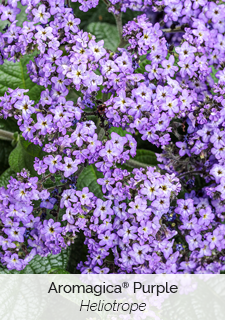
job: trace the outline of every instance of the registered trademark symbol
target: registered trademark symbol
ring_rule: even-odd
[[[129,287],[129,283],[127,282],[123,282],[122,285],[123,288],[128,288]]]

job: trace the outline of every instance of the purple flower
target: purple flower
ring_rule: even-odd
[[[16,248],[16,246],[13,242],[13,240],[5,238],[1,236],[0,237],[0,245],[1,245],[3,250],[5,251],[9,248]]]
[[[66,88],[66,85],[69,85],[71,81],[69,79],[65,79],[64,75],[60,75],[59,77],[52,77],[51,80],[54,84],[56,89],[63,90],[67,89]]]
[[[104,202],[103,200],[99,199],[97,199],[96,204],[96,209],[94,210],[93,215],[96,217],[100,217],[101,220],[103,220],[108,216],[106,215],[111,215],[113,214],[113,210],[111,208],[112,201],[110,200]]]
[[[223,238],[223,237],[220,233],[218,229],[217,229],[213,231],[213,234],[209,234],[207,235],[207,239],[209,243],[209,247],[212,251],[215,247],[218,247],[218,250],[221,250],[221,241]]]
[[[20,260],[18,256],[15,252],[14,254],[13,254],[9,257],[5,257],[4,259],[7,264],[7,268],[10,270],[14,269],[21,270],[22,270],[23,266],[21,258]]]
[[[183,218],[187,218],[192,214],[194,213],[195,209],[193,205],[193,201],[192,199],[182,200],[184,199],[179,199],[177,202],[177,208],[175,210],[176,213],[181,215]]]
[[[69,157],[65,157],[64,159],[65,163],[62,167],[62,169],[64,172],[64,176],[67,177],[71,176],[74,173],[78,170],[78,164],[81,162],[77,160],[74,161],[70,158]]]
[[[210,173],[215,179],[216,182],[219,183],[221,178],[225,176],[225,168],[221,165],[215,164],[211,170]]]
[[[19,8],[7,6],[1,6],[2,15],[1,16],[1,20],[3,20],[3,21],[8,19],[9,20],[13,23],[16,18],[16,15],[20,13],[21,10]]]
[[[79,85],[80,85],[82,80],[84,77],[86,69],[86,65],[84,64],[80,65],[74,65],[71,70],[71,71],[67,73],[67,77],[70,78],[72,78],[73,82],[77,87],[79,90]]]
[[[113,245],[113,240],[117,239],[116,238],[116,236],[113,232],[112,234],[108,229],[104,234],[100,234],[98,237],[100,240],[99,245],[101,246],[112,247]]]
[[[119,156],[120,152],[121,151],[117,148],[115,146],[112,141],[107,141],[105,146],[104,148],[100,150],[99,155],[106,158],[109,162],[113,162],[114,158],[114,157]]]
[[[74,208],[70,207],[66,209],[66,214],[63,215],[62,220],[63,221],[68,221],[68,223],[73,224],[74,224],[74,220],[75,221],[73,216],[77,214],[76,210]]]
[[[137,265],[138,264],[143,264],[146,258],[147,254],[150,250],[149,246],[147,245],[140,245],[137,243],[135,243],[134,245],[133,243],[132,250],[128,252],[130,256],[135,259]]]
[[[91,202],[91,198],[93,197],[93,193],[88,191],[90,190],[86,187],[85,187],[81,190],[83,191],[76,191],[76,195],[80,198],[80,201],[82,205],[89,205]]]
[[[15,104],[15,108],[16,108],[22,111],[22,115],[24,119],[28,119],[34,111],[34,108],[32,107],[33,101],[30,100],[28,96],[24,96],[21,100],[18,100]]]
[[[177,51],[179,55],[179,59],[182,60],[183,60],[189,57],[192,58],[194,58],[194,54],[197,50],[194,46],[190,46],[186,40],[181,46],[182,47],[176,47],[176,53]]]
[[[46,41],[48,39],[53,39],[52,28],[50,27],[43,28],[42,26],[38,25],[36,27],[37,32],[38,31],[35,36],[38,40],[41,40]]]
[[[209,243],[206,239],[205,242],[204,240],[200,246],[199,256],[197,257],[201,258],[205,256],[209,256],[211,255],[211,251],[209,247]]]
[[[62,194],[60,204],[60,208],[63,208],[64,206],[69,207],[71,207],[71,202],[77,202],[78,199],[75,194],[76,192],[75,190],[71,189],[67,190],[64,190]],[[77,192],[79,193],[78,190]]]
[[[186,154],[188,154],[187,143],[185,142],[176,142],[176,146],[180,149],[179,152],[179,154],[181,157],[185,155]]]
[[[27,228],[21,227],[20,226],[19,228],[18,223],[16,223],[10,228],[5,228],[4,231],[11,239],[13,241],[24,242],[24,233],[26,229]]]
[[[47,239],[51,239],[52,237],[56,237],[57,233],[60,233],[61,229],[62,229],[60,225],[61,225],[60,222],[54,222],[54,220],[52,219],[49,220],[45,220],[43,224],[43,229],[42,227],[41,232],[45,237]]]
[[[200,220],[199,218],[199,223],[204,225],[208,226],[214,218],[215,216],[212,212],[212,211],[210,207],[205,208],[207,209],[201,209],[199,212],[199,213],[201,216]]]
[[[197,248],[199,248],[202,242],[202,236],[200,234],[196,234],[192,231],[191,230],[190,235],[186,236],[186,240],[189,245],[189,249],[192,251],[196,249]]]
[[[51,132],[52,124],[52,115],[50,115],[50,114],[45,117],[40,113],[38,113],[37,116],[37,123],[35,125],[35,129],[40,129],[40,134],[45,135]]]
[[[137,239],[137,235],[135,234],[137,231],[137,227],[133,226],[132,226],[127,222],[126,221],[123,225],[123,228],[119,230],[117,234],[121,237],[123,238],[124,243],[129,243],[130,240],[135,240]]]
[[[64,3],[60,0],[49,0],[49,3],[51,7],[50,10],[51,15],[55,15],[57,13],[63,13],[65,9],[64,7]]]
[[[49,17],[50,19],[50,14],[44,10],[46,10],[46,9],[45,5],[41,4],[38,8],[37,10],[36,8],[32,10],[32,12],[34,16],[34,22],[39,22],[43,24],[47,24]]]
[[[59,155],[58,155],[54,157],[51,155],[48,156],[44,158],[44,163],[48,165],[49,166],[49,170],[51,173],[55,173],[57,170],[61,170],[62,168],[62,162],[61,164],[62,157]]]
[[[78,30],[78,27],[76,26],[80,23],[80,19],[76,18],[75,18],[73,14],[68,14],[65,18],[65,31],[68,32],[70,30],[74,32],[75,34]]]
[[[43,208],[50,209],[50,210],[54,208],[54,206],[57,201],[57,199],[53,198],[49,198],[41,202],[40,207],[41,208]]]
[[[91,40],[89,43],[89,47],[96,61],[98,61],[101,57],[105,55],[106,51],[103,47],[104,41],[102,40],[97,43],[95,41]]]
[[[175,60],[173,55],[171,55],[168,60],[164,60],[162,63],[162,67],[165,69],[162,73],[162,75],[166,76],[170,75],[169,76],[173,77],[175,72],[178,70],[178,67],[174,65]]]
[[[181,67],[180,72],[180,73],[183,78],[187,75],[191,78],[196,76],[195,70],[196,72],[197,68],[193,62],[193,60],[194,60],[192,56],[188,57],[185,58],[185,59],[178,62],[178,65]]]
[[[220,192],[221,193],[221,197],[224,201],[225,199],[225,177],[223,177],[220,179],[220,183],[216,188],[216,190]]]

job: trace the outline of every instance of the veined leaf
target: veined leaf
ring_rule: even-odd
[[[29,93],[28,91],[27,94],[30,98],[36,102],[38,102],[40,98],[40,94],[43,90],[44,88],[32,82],[28,74],[27,73],[27,67],[26,67],[30,60],[33,60],[34,56],[37,55],[37,51],[36,53],[26,55],[21,58],[20,61],[15,62],[15,63],[11,61],[5,60],[3,65],[0,66],[0,95],[3,96],[4,94],[8,89],[9,88],[14,89],[18,88],[25,89],[29,89]]]
[[[0,187],[7,187],[8,183],[9,180],[11,176],[15,178],[16,174],[11,168],[9,168],[3,172],[0,176]]]
[[[87,30],[92,34],[96,36],[96,39],[97,41],[104,40],[104,47],[110,50],[115,51],[116,51],[120,41],[118,31],[116,26],[106,23],[94,22],[88,25]]]
[[[114,132],[121,136],[122,137],[126,136],[126,134],[132,134],[127,131],[122,129],[123,128],[117,127],[111,127],[109,130],[109,132],[110,134]]]
[[[134,158],[132,158],[124,164],[121,166],[122,165],[118,165],[123,169],[127,169],[128,171],[132,171],[134,167],[135,168],[145,168],[149,166],[157,166],[158,163],[157,158],[154,152],[149,150],[139,149],[138,149]]]
[[[60,254],[54,255],[50,254],[46,257],[42,257],[38,255],[36,255],[26,267],[24,270],[20,271],[12,270],[8,270],[7,268],[1,267],[0,270],[0,274],[5,274],[3,273],[12,274],[19,274],[17,273],[24,274],[45,274],[49,273],[50,270],[55,269],[65,269],[67,266],[68,261],[69,257],[69,249],[65,250],[62,250]]]
[[[82,171],[78,178],[77,185],[77,189],[81,190],[85,187],[88,187],[91,193],[92,191],[96,197],[103,199],[104,197],[101,188],[101,186],[97,183],[97,179],[103,177],[102,173],[98,172],[95,166],[93,165],[89,165]]]

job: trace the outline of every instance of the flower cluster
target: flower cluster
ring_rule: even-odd
[[[75,238],[74,228],[62,227],[60,222],[56,222],[52,219],[46,220],[43,221],[43,216],[38,216],[34,217],[33,212],[34,210],[33,205],[41,200],[45,202],[51,202],[50,193],[45,189],[41,190],[37,177],[31,178],[25,170],[17,175],[17,179],[11,178],[6,190],[3,186],[0,191],[0,200],[1,228],[0,243],[2,248],[1,257],[1,262],[7,265],[7,269],[13,269],[22,270],[32,259],[36,253],[42,256],[46,256],[51,252],[55,254],[59,253],[62,248],[66,248],[70,241]]]
[[[7,20],[8,24],[0,35],[0,64],[4,63],[4,59],[14,61],[26,54],[35,52],[35,58],[27,66],[31,80],[44,88],[37,103],[31,100],[26,89],[9,89],[0,99],[0,115],[5,118],[14,117],[24,138],[43,149],[43,158],[35,158],[34,167],[38,177],[31,177],[25,169],[15,178],[11,178],[7,187],[0,190],[0,260],[7,268],[21,270],[26,266],[35,254],[45,255],[58,253],[72,243],[79,232],[83,232],[88,250],[87,261],[79,263],[78,269],[83,273],[217,273],[224,269],[225,231],[224,222],[225,204],[225,38],[225,5],[206,0],[192,1],[165,0],[159,1],[141,0],[119,1],[104,1],[115,17],[120,32],[121,26],[121,15],[127,8],[146,12],[125,25],[120,35],[122,47],[115,52],[105,49],[103,40],[97,41],[95,36],[79,28],[80,20],[74,16],[72,9],[59,0],[40,1],[24,0],[20,2],[26,9],[27,19],[20,28],[17,24],[17,16],[20,12],[19,1],[12,0],[0,6],[1,20]],[[103,192],[97,197],[91,187],[77,188],[77,180],[88,165],[94,166],[100,177],[96,180]],[[157,167],[148,166],[134,158],[138,149],[137,136],[141,138],[147,146],[158,150],[157,157],[159,163]],[[80,1],[80,10],[87,11],[98,6],[98,0]],[[162,20],[156,23],[149,20],[150,12],[162,12]],[[76,101],[70,101],[70,92],[79,96]]]
[[[174,237],[178,231],[170,230],[160,219],[169,212],[171,202],[179,192],[181,187],[178,179],[171,175],[162,176],[155,168],[149,168],[145,170],[134,169],[131,175],[126,170],[116,169],[107,174],[107,179],[99,179],[98,183],[103,186],[105,193],[105,200],[99,199],[95,202],[92,199],[90,206],[90,199],[88,195],[83,202],[88,206],[88,210],[79,212],[83,215],[83,228],[89,252],[88,259],[85,264],[81,263],[79,267],[82,273],[86,273],[115,272],[116,267],[118,272],[135,273],[139,273],[168,272],[177,270],[176,265],[179,253],[175,253],[173,249]],[[114,258],[112,262],[107,258],[111,252],[113,253]],[[170,257],[170,262],[165,263],[163,262]],[[157,255],[158,250],[162,253],[161,257]],[[83,189],[83,194],[87,192]],[[75,204],[76,210],[77,212],[77,204]],[[129,200],[128,204],[125,200]]]

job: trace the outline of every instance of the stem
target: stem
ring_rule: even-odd
[[[123,29],[122,22],[122,13],[118,13],[120,14],[114,15],[115,18],[118,31],[119,32],[120,40],[122,40]]]
[[[120,41],[118,48],[119,46],[119,48],[123,48],[124,46],[128,44],[128,42],[123,39],[123,31],[122,16],[122,12],[121,12],[117,14],[115,14],[113,13],[116,23],[119,35]],[[106,5],[108,9],[111,5],[111,4],[108,0],[104,0],[103,1]]]
[[[202,174],[202,172],[200,171],[190,171],[188,172],[182,173],[176,177],[179,178],[180,178],[187,175],[192,175],[192,174],[196,175],[194,174],[198,175],[196,174]]]
[[[45,182],[47,179],[51,177],[52,173],[47,174],[49,175],[43,177],[40,182]]]
[[[109,4],[108,0],[103,0],[107,6],[108,8],[110,6],[110,2]]]
[[[8,141],[12,141],[14,138],[14,133],[12,133],[8,131],[2,130],[0,128],[0,139],[3,140]]]
[[[118,13],[120,14],[115,15],[117,14],[114,14],[115,19],[119,35],[120,41],[118,48],[119,47],[123,47],[124,43],[123,34],[122,16],[122,13]]]
[[[66,186],[64,184],[62,185],[57,185],[49,188],[46,190],[50,191],[54,190],[56,188],[60,188]]]
[[[167,29],[163,29],[161,30],[165,33],[171,33],[182,32],[186,32],[180,28],[182,27],[178,27],[174,29],[169,28]]]
[[[124,164],[129,166],[133,168],[146,168],[150,166],[145,164],[132,159],[129,160],[127,160]]]

